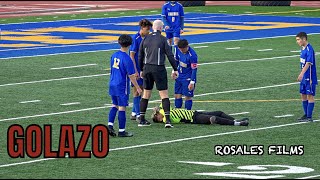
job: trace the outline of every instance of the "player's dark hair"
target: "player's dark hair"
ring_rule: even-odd
[[[131,36],[126,34],[124,34],[120,35],[120,37],[118,38],[118,42],[121,46],[122,47],[127,47],[131,45],[132,43],[132,38]]]
[[[179,48],[186,48],[188,45],[188,41],[186,39],[182,39],[178,41],[178,44],[177,44]]]
[[[295,36],[298,37],[301,39],[305,38],[307,41],[307,34],[304,32],[300,32]]]
[[[139,21],[139,25],[141,28],[148,27],[148,26],[152,27],[153,24],[148,20],[147,19],[143,19]]]
[[[161,122],[157,120],[157,115],[160,113],[158,112],[154,113],[153,113],[152,117],[151,117],[154,123],[159,123]]]
[[[159,123],[161,122],[157,121],[156,117],[153,117],[152,119],[154,123]]]

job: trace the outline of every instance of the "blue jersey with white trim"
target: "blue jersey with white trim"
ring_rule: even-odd
[[[307,71],[305,72],[302,80],[301,83],[306,84],[318,84],[317,78],[316,65],[315,53],[313,47],[309,44],[303,49],[301,49],[300,60],[300,65],[302,70],[306,64],[307,63],[311,64],[310,65]]]
[[[187,52],[185,54],[180,51],[176,45],[175,48],[175,58],[178,62],[178,71],[179,73],[178,80],[185,79],[189,79],[193,81],[196,81],[196,74],[198,59],[196,52],[190,47],[189,48]]]
[[[135,72],[133,63],[129,55],[126,53],[119,50],[119,51],[115,52],[111,57],[110,66],[111,70],[109,86],[109,95],[116,96],[124,95],[130,94],[130,88],[129,84],[130,80],[128,76],[134,74]]]
[[[140,34],[139,32],[132,37],[133,41],[132,45],[130,46],[130,50],[128,51],[133,52],[135,52],[134,61],[135,59],[136,67],[139,74],[141,70],[140,69],[139,63],[138,62],[138,58],[139,48],[141,43],[143,39]]]
[[[162,16],[164,16],[167,21],[168,24],[164,24],[166,25],[170,26],[169,27],[174,29],[181,28],[181,22],[180,17],[184,17],[184,12],[183,7],[180,3],[176,2],[175,5],[169,2],[165,4],[164,4],[162,8]]]

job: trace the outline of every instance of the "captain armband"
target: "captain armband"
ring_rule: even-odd
[[[197,69],[198,68],[198,64],[196,63],[191,63],[191,68],[193,69]]]

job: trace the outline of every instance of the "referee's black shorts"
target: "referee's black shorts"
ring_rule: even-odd
[[[166,90],[168,89],[168,85],[167,72],[165,66],[152,65],[146,64],[143,68],[143,88],[147,90],[152,90],[154,85],[154,81],[156,83],[156,87],[158,91]]]

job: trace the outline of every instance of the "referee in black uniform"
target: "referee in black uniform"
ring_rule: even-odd
[[[168,95],[168,85],[167,72],[165,66],[165,54],[169,60],[172,67],[173,67],[174,73],[173,77],[176,78],[178,77],[177,65],[170,47],[167,42],[166,37],[162,36],[161,33],[164,23],[160,20],[154,20],[152,29],[153,27],[154,32],[146,36],[143,40],[140,45],[138,58],[141,71],[141,76],[143,79],[143,84],[144,92],[142,98],[140,102],[140,119],[138,126],[148,126],[152,125],[145,119],[145,115],[149,100],[151,96],[152,91],[155,81],[156,87],[162,100],[162,103],[165,114],[167,120],[165,126],[167,129],[172,127],[170,119],[170,101]]]

